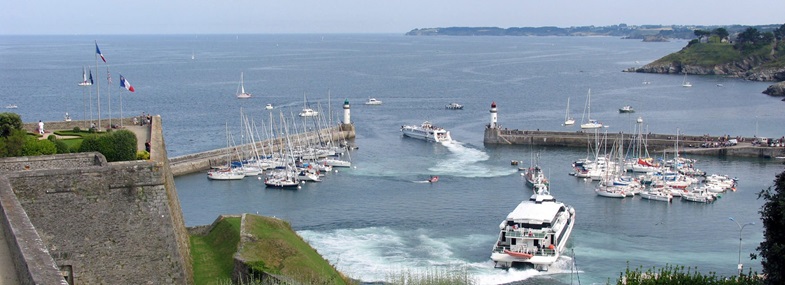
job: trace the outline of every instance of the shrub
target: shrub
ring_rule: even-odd
[[[77,126],[73,128],[73,132],[77,133],[81,131],[81,129]]]
[[[99,136],[95,135],[91,135],[84,138],[78,152],[96,151],[103,154],[109,162],[118,161],[127,161],[136,159],[137,141],[136,137],[132,132],[125,130],[122,130],[110,133]]]
[[[58,154],[68,153],[72,152],[71,151],[69,147],[66,143],[61,140],[55,140],[54,143]]]
[[[149,160],[150,158],[150,153],[144,150],[138,150],[136,154],[136,159],[139,160]]]
[[[40,140],[32,137],[28,137],[25,142],[22,148],[22,155],[25,156],[48,155],[57,153],[57,149],[55,145],[56,144],[49,140]]]
[[[22,130],[23,124],[20,115],[15,113],[3,112],[5,113],[0,113],[0,137],[6,137],[10,136],[13,130]]]
[[[52,134],[48,136],[47,137],[46,139],[52,142],[55,142],[57,139],[56,135]]]

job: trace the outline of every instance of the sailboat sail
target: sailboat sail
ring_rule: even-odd
[[[91,72],[89,82],[88,79],[87,74],[85,69],[83,66],[83,80],[79,83],[77,84],[80,86],[88,86],[92,85],[92,77]]]
[[[239,89],[240,90],[237,95],[237,98],[244,99],[250,98],[252,96],[250,93],[246,93],[246,92],[244,89],[243,77],[243,73],[241,71],[241,77]]]

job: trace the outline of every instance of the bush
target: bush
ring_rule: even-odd
[[[150,153],[144,150],[138,150],[136,154],[136,159],[139,160],[149,160],[150,158]]]
[[[57,153],[57,149],[55,145],[56,144],[49,140],[40,140],[36,138],[28,137],[25,142],[22,149],[22,155],[26,156],[49,155]]]
[[[58,154],[70,153],[71,151],[69,147],[66,143],[61,140],[55,140],[54,143]]]
[[[81,129],[77,126],[73,128],[73,132],[77,133],[81,132]]]
[[[96,151],[103,154],[109,162],[118,161],[128,161],[136,159],[137,143],[136,137],[132,132],[125,130],[122,130],[110,133],[99,136],[95,135],[91,135],[84,138],[78,152]]]
[[[55,142],[57,139],[56,135],[52,134],[48,136],[47,137],[46,139],[52,142]]]

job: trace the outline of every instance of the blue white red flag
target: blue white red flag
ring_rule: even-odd
[[[98,54],[101,58],[103,61],[104,62],[106,63],[106,59],[105,58],[102,54],[97,44],[97,41],[95,44],[96,50],[96,54]]]
[[[120,86],[126,89],[131,92],[135,92],[135,90],[133,86],[131,86],[129,82],[121,75],[120,76]]]

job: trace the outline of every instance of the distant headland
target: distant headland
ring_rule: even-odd
[[[411,36],[608,36],[626,39],[637,39],[647,42],[661,42],[673,39],[689,40],[688,45],[681,50],[641,67],[632,67],[623,71],[649,73],[707,75],[719,75],[757,81],[780,82],[769,87],[763,93],[773,96],[785,96],[785,43],[785,24],[777,24],[750,26],[736,25],[719,26],[683,25],[620,25],[601,26],[553,27],[555,26],[502,28],[496,27],[454,27],[413,29],[404,35]]]
[[[731,34],[743,31],[748,27],[752,27],[762,31],[772,31],[778,28],[778,24],[753,26],[731,25],[726,26],[680,25],[629,25],[623,24],[604,26],[584,26],[562,27],[549,26],[533,27],[511,27],[507,28],[491,27],[447,27],[414,29],[406,33],[407,36],[606,36],[619,37],[627,39],[638,39],[646,41],[666,41],[670,39],[685,39],[689,40],[697,38],[693,31],[698,30],[713,30],[719,28],[724,28]]]

